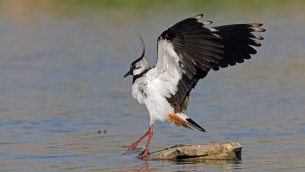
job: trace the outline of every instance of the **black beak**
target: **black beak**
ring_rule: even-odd
[[[130,75],[131,75],[132,71],[131,73],[131,70],[127,72],[124,76],[124,78]]]

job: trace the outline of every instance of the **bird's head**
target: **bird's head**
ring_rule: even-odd
[[[132,63],[131,62],[130,69],[124,76],[124,78],[130,75],[134,75],[132,76],[138,75],[142,73],[146,70],[149,69],[149,65],[147,60],[144,56],[142,57],[141,57]]]
[[[136,60],[135,61],[131,63],[130,68],[130,69],[124,76],[124,78],[130,75],[137,76],[135,75],[139,75],[146,71],[150,68],[147,60],[145,57],[145,46],[143,41],[141,37],[141,36],[138,37],[141,39],[142,43],[142,49],[143,49],[141,57]]]

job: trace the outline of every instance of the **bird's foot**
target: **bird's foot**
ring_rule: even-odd
[[[142,153],[144,154],[139,155],[138,158],[145,158],[143,157],[150,155],[148,153],[148,149],[144,149],[146,150]]]
[[[133,149],[138,145],[135,143],[129,146],[124,146],[124,148]]]

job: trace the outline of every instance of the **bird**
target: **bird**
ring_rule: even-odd
[[[124,78],[130,75],[133,75],[132,88],[132,95],[141,104],[145,104],[150,116],[150,127],[146,133],[137,141],[129,146],[124,147],[133,150],[143,138],[149,136],[145,150],[137,158],[143,158],[149,155],[148,149],[153,133],[153,126],[155,121],[168,121],[171,125],[180,126],[189,129],[195,128],[202,132],[206,133],[206,130],[185,114],[189,101],[190,93],[195,87],[200,79],[205,78],[210,70],[216,71],[220,68],[225,68],[229,66],[233,66],[237,63],[243,63],[245,59],[249,59],[258,52],[252,47],[258,47],[262,45],[257,40],[263,40],[263,37],[252,32],[265,32],[266,30],[260,27],[264,24],[257,23],[239,24],[233,24],[214,27],[205,27],[213,23],[210,21],[198,21],[203,17],[203,13],[180,21],[165,31],[157,38],[157,61],[154,67],[149,66],[145,53],[145,46],[141,35],[138,35],[142,44],[142,53],[139,58],[131,63],[129,71],[124,76]]]

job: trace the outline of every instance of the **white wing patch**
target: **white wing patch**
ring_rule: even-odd
[[[168,67],[168,72],[170,76],[170,79],[171,83],[175,85],[175,87],[181,78],[183,73],[183,72],[179,65],[179,58],[174,49],[173,45],[170,43],[168,43],[167,46],[167,51],[169,60]]]
[[[183,72],[179,65],[179,58],[177,54],[175,53],[174,48],[172,44],[166,40],[160,40],[158,43],[158,60],[155,67],[151,70],[151,75],[150,77],[154,79],[155,82],[154,82],[161,94],[166,97],[170,97],[170,94],[175,94],[177,91],[177,85],[183,74]]]

